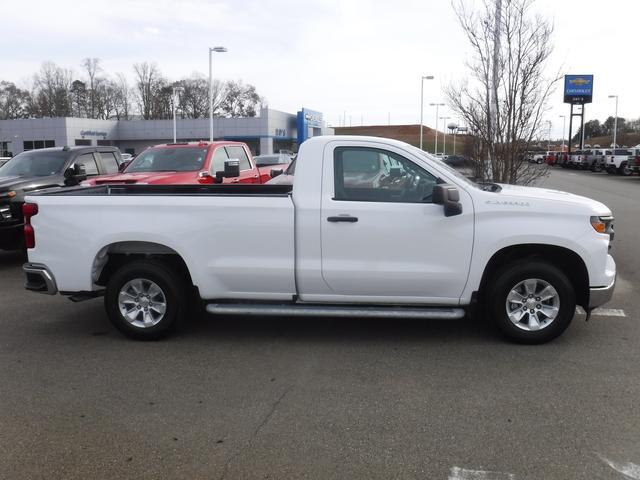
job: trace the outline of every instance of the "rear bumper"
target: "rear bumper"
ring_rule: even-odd
[[[52,295],[55,295],[58,291],[54,276],[48,268],[44,264],[30,263],[25,263],[22,267],[26,277],[25,289],[45,294]]]
[[[594,308],[605,304],[612,298],[615,287],[616,279],[616,264],[612,257],[608,255],[606,267],[606,275],[609,280],[608,285],[603,287],[590,287],[589,304],[589,308]]]

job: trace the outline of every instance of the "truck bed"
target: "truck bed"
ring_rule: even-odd
[[[122,185],[104,185],[92,187],[75,187],[39,193],[30,194],[30,196],[155,196],[165,196],[170,195],[185,196],[289,196],[294,188],[290,185],[262,185],[258,184],[224,185],[215,184],[211,185],[162,185],[124,184]]]

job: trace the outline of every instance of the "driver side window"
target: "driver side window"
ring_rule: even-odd
[[[374,148],[364,147],[339,147],[334,150],[335,200],[352,201],[385,202],[416,203],[430,203],[433,187],[437,182],[435,177],[409,160],[392,152]]]

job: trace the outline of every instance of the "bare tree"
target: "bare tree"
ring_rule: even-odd
[[[89,118],[96,118],[96,93],[98,89],[98,85],[101,81],[99,74],[102,70],[100,66],[100,58],[86,58],[82,61],[82,65],[85,70],[89,80],[89,104],[88,106],[89,110],[88,114]]]
[[[115,92],[115,115],[118,120],[122,119],[126,120],[130,118],[131,104],[131,90],[124,74],[118,73],[114,82]]]
[[[476,148],[479,170],[490,175],[496,182],[528,184],[536,180],[545,171],[526,162],[524,153],[540,138],[543,128],[543,116],[548,110],[548,99],[560,78],[560,73],[547,77],[545,71],[552,48],[553,27],[547,19],[530,13],[530,8],[534,0],[483,0],[483,8],[474,12],[467,9],[464,0],[454,0],[453,7],[473,52],[472,58],[466,63],[470,73],[470,79],[459,84],[451,84],[444,90],[450,105],[466,122],[479,141]]]
[[[256,114],[256,107],[261,103],[262,99],[258,94],[255,87],[249,84],[245,84],[241,81],[236,82],[230,81],[226,83],[223,95],[223,99],[221,105],[221,109],[224,115],[228,117],[254,117]]]
[[[184,89],[180,96],[180,101],[179,105],[180,113],[183,118],[207,118],[209,115],[209,86],[208,79],[199,73],[193,73],[190,77],[182,79],[175,83],[175,86],[182,86]],[[214,80],[213,85],[213,108],[214,116],[219,116],[223,115],[222,107],[226,86],[221,80]]]
[[[71,104],[71,114],[76,117],[86,117],[88,113],[87,106],[88,108],[88,94],[85,83],[79,80],[72,81],[70,92]]]
[[[71,103],[69,93],[71,89],[72,79],[72,71],[59,67],[52,62],[43,63],[39,72],[34,75],[34,107],[32,112],[34,116],[51,117],[65,117],[71,115]]]
[[[137,92],[138,101],[140,113],[144,119],[152,119],[154,111],[154,100],[161,85],[162,79],[160,71],[155,63],[143,62],[134,64],[134,69]]]
[[[20,89],[13,83],[5,81],[0,81],[0,120],[26,118],[29,116],[29,105],[31,102],[31,97],[28,91]]]

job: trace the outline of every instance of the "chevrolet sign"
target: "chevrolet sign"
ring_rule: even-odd
[[[593,75],[565,75],[564,94],[564,103],[579,104],[591,103],[593,94]]]

